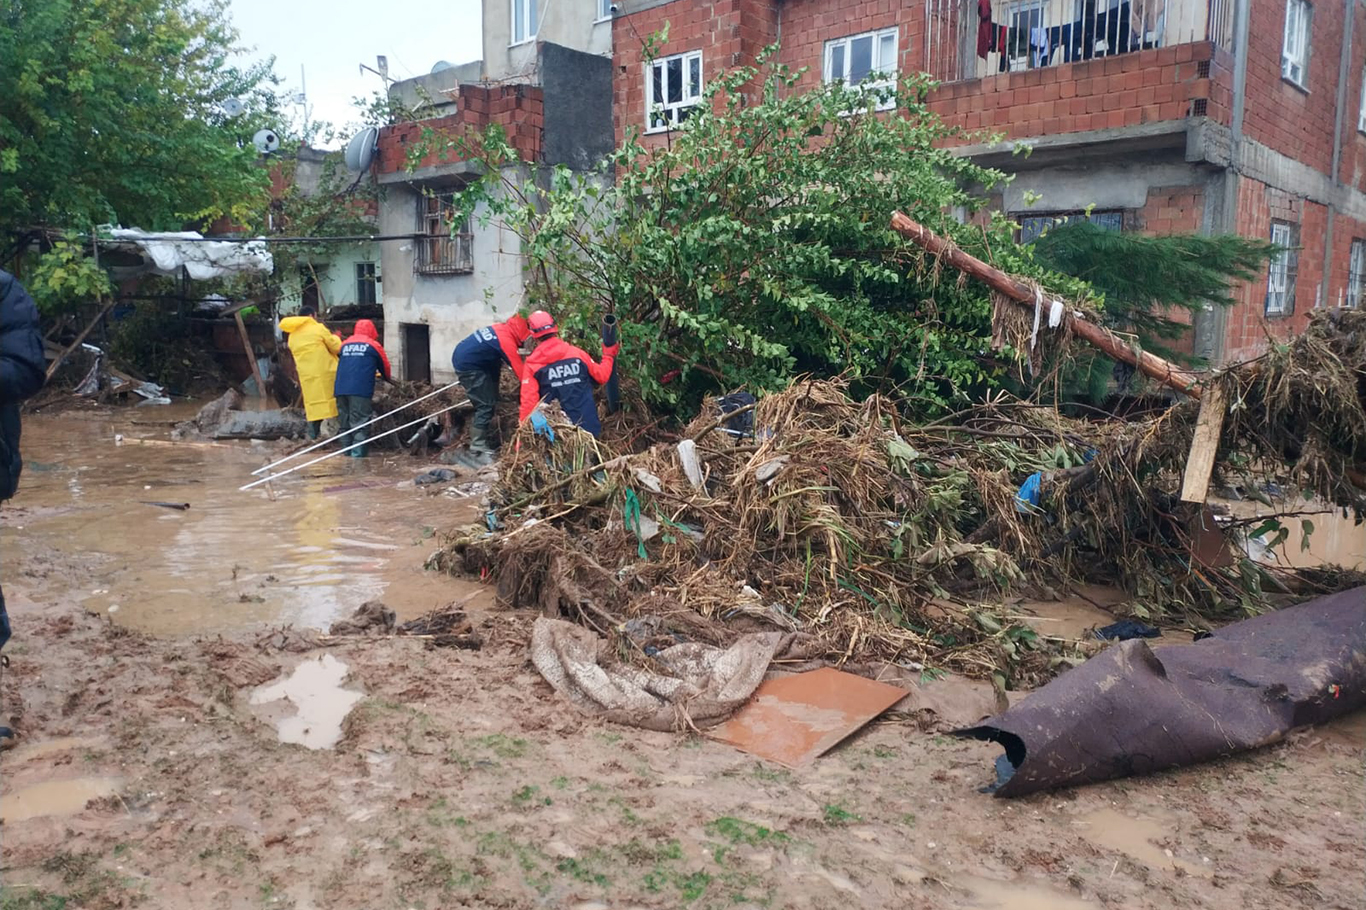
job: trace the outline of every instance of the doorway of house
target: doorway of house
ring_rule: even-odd
[[[401,330],[404,371],[404,379],[409,381],[431,382],[431,367],[429,327],[425,324],[402,324]]]

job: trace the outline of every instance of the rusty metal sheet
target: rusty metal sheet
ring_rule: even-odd
[[[908,690],[829,668],[769,680],[760,685],[749,702],[728,721],[707,734],[754,755],[791,767],[798,767],[812,761],[872,720],[908,694]]]
[[[1001,744],[1006,752],[996,796],[1011,797],[1043,790],[1159,771],[1220,757],[1278,741],[1294,728],[1323,722],[1366,706],[1366,586],[1234,623],[1195,643],[1152,647],[1137,639],[1116,645],[1056,679],[1000,715],[955,734]]]

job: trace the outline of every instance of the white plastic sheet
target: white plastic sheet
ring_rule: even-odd
[[[198,232],[151,233],[135,229],[114,228],[106,234],[118,245],[136,247],[150,260],[154,272],[167,275],[179,274],[181,267],[185,268],[192,279],[199,280],[258,272],[269,273],[273,271],[273,257],[264,241],[235,242],[231,241],[205,241]]]

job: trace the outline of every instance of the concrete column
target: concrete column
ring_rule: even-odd
[[[1216,227],[1220,233],[1237,233],[1237,212],[1238,183],[1241,173],[1241,158],[1245,109],[1248,59],[1248,41],[1251,0],[1234,0],[1234,29],[1233,52],[1234,57],[1233,102],[1231,125],[1230,161],[1222,176],[1221,211]],[[1212,365],[1220,366],[1225,356],[1228,308],[1216,306],[1195,320],[1195,351]]]
[[[1344,119],[1347,115],[1347,93],[1355,17],[1355,8],[1359,0],[1344,0],[1344,10],[1345,20],[1340,58],[1339,79],[1336,101],[1331,181],[1333,191],[1328,203],[1326,213],[1326,226],[1321,281],[1321,286],[1326,305],[1332,305],[1331,284],[1331,265],[1334,248],[1335,220],[1336,211],[1335,202],[1341,188],[1340,176]]]

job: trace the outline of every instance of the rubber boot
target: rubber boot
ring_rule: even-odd
[[[368,445],[360,445],[353,449],[348,453],[350,457],[359,458],[363,458],[367,457]]]

